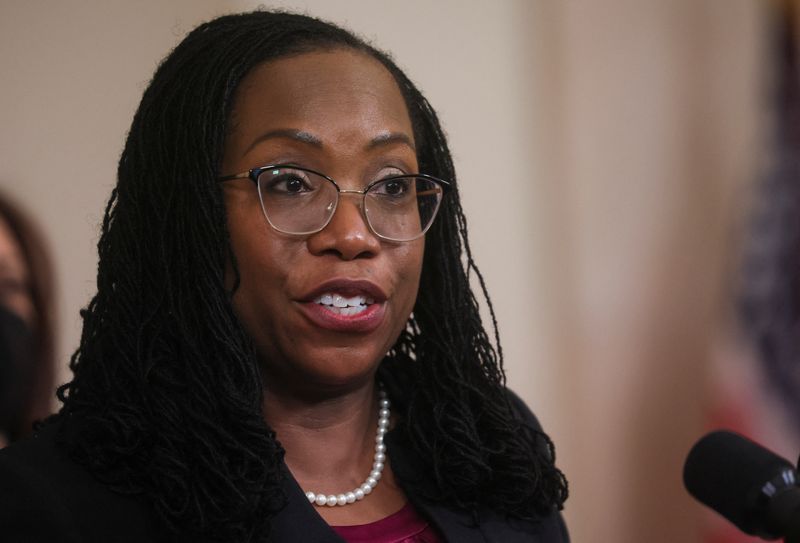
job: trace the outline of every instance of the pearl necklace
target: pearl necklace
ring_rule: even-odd
[[[390,415],[390,402],[384,389],[379,387],[379,415],[373,466],[369,475],[361,486],[349,492],[336,495],[319,494],[309,491],[305,493],[310,503],[320,506],[344,506],[362,500],[366,495],[370,494],[377,484],[384,467],[385,455],[384,435],[388,430]]]

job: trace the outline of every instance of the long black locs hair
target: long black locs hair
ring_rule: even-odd
[[[475,514],[482,509],[531,520],[562,506],[567,494],[566,480],[554,464],[554,450],[546,435],[520,422],[506,391],[501,356],[485,332],[469,279],[472,273],[486,290],[471,256],[451,156],[434,110],[388,56],[341,28],[305,15],[261,11],[220,17],[193,30],[159,66],[136,112],[119,165],[118,181],[106,209],[99,245],[98,292],[83,313],[84,325],[80,345],[70,363],[75,378],[59,389],[65,440],[73,457],[118,492],[147,496],[164,527],[178,539],[197,541],[268,541],[270,519],[286,504],[281,488],[283,449],[262,416],[262,381],[254,347],[235,316],[225,278],[226,264],[237,268],[230,246],[218,174],[235,90],[244,76],[262,62],[315,50],[351,48],[373,56],[393,74],[405,98],[415,133],[420,171],[452,181],[454,185],[426,239],[422,278],[412,319],[378,369],[402,421],[392,433],[418,460],[422,483],[403,481],[408,493]]]

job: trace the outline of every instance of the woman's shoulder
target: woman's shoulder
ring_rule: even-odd
[[[69,458],[59,443],[57,437],[63,421],[57,420],[46,424],[32,436],[0,450],[0,538],[4,541],[61,541],[65,542],[90,541],[152,541],[152,523],[147,508],[132,498],[115,493],[98,481],[84,468]]]
[[[506,387],[505,392],[507,397],[516,416],[524,423],[537,431],[542,431],[542,427],[537,418],[520,396],[510,389]]]
[[[551,462],[555,460],[553,455],[552,442],[543,429],[538,419],[520,396],[510,389],[506,388],[505,391],[514,414],[521,423],[540,436],[537,440],[537,444],[543,454],[550,458]],[[541,541],[568,543],[570,539],[567,528],[560,510],[554,508],[549,515],[542,517],[540,522],[534,525],[533,529]],[[508,519],[498,517],[490,519],[488,523],[498,523],[502,526]]]
[[[534,519],[525,520],[513,519],[501,511],[482,509],[475,516],[454,507],[450,504],[429,500],[419,493],[418,489],[429,483],[420,475],[418,458],[408,448],[408,442],[401,439],[399,435],[391,433],[387,437],[390,458],[395,475],[400,474],[404,490],[413,504],[425,517],[429,518],[446,537],[448,541],[471,542],[486,541],[554,543],[569,543],[569,535],[560,510],[556,507]],[[541,456],[551,458],[548,439],[539,421],[525,402],[513,390],[505,389],[503,393],[508,401],[517,430],[522,425],[535,434],[534,443],[541,448]]]
[[[0,450],[0,534],[4,541],[53,541],[76,542],[82,540],[67,505],[55,492],[47,474],[54,469],[54,451],[50,451],[50,436],[44,437],[40,432],[30,437]]]

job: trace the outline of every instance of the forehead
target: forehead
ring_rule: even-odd
[[[365,139],[392,132],[401,132],[413,139],[413,132],[406,104],[394,77],[379,61],[365,53],[349,49],[337,49],[329,51],[315,51],[266,62],[253,69],[243,80],[236,92],[230,120],[229,144],[244,145],[264,131],[272,129],[294,129],[308,131],[329,142]]]

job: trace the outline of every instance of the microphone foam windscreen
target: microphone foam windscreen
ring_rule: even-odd
[[[752,534],[758,532],[760,519],[756,516],[758,496],[762,486],[785,469],[794,469],[789,462],[749,440],[735,433],[726,431],[717,431],[709,434],[703,438],[693,447],[688,456],[684,467],[684,483],[689,492],[700,501],[720,513],[743,531]]]

